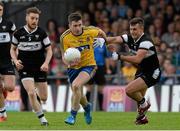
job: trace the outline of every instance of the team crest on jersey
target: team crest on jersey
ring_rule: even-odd
[[[20,36],[20,39],[24,39],[26,37],[24,36]]]
[[[3,30],[7,29],[6,28],[6,26],[2,26]]]
[[[39,35],[35,35],[36,39],[36,41],[39,37]]]
[[[87,43],[90,42],[90,38],[89,35],[86,39]]]

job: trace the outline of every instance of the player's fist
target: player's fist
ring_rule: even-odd
[[[120,60],[120,54],[116,52],[113,52],[112,55],[112,59],[115,60]]]

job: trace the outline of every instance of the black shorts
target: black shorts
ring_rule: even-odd
[[[136,79],[139,77],[141,77],[144,81],[148,87],[148,88],[158,83],[160,79],[161,75],[161,73],[160,69],[157,69],[152,72],[144,73],[146,72],[140,72],[136,73],[135,78]]]
[[[98,67],[94,76],[87,84],[90,84],[91,85],[95,83],[95,84],[100,85],[105,85],[106,83],[105,75],[106,71],[105,66],[98,66]]]
[[[12,63],[4,64],[4,66],[1,62],[0,67],[0,74],[3,75],[15,75],[15,71],[14,67]]]
[[[33,78],[35,82],[46,82],[47,80],[47,73],[39,70],[40,71],[30,71],[20,70],[19,73],[20,79],[22,80],[26,78]]]

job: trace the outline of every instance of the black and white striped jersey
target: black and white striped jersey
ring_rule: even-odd
[[[29,70],[33,69],[37,69],[38,68],[44,63],[45,59],[45,48],[51,45],[49,38],[44,30],[39,27],[38,27],[31,32],[29,32],[26,26],[24,26],[15,32],[12,39],[12,44],[16,46],[17,46],[18,50],[18,59],[19,59],[23,62],[24,68]]]
[[[134,53],[135,54],[137,53],[138,49],[143,49],[148,50],[148,52],[144,59],[141,62],[138,66],[139,66],[139,70],[143,71],[144,72],[152,72],[156,69],[159,68],[159,59],[158,61],[156,50],[153,42],[151,38],[150,38],[145,34],[143,33],[139,39],[135,41],[134,40],[132,37],[132,36],[125,34],[121,36],[125,44],[126,43],[130,49],[130,51]]]
[[[0,63],[2,64],[9,63],[11,60],[10,52],[11,38],[12,34],[15,30],[16,28],[15,24],[14,24],[10,21],[6,20],[2,18],[0,18]]]

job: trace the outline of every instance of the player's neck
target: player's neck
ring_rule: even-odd
[[[25,27],[28,32],[29,33],[30,33],[34,32],[37,28],[37,27],[35,28],[31,28],[27,25],[25,25]]]

